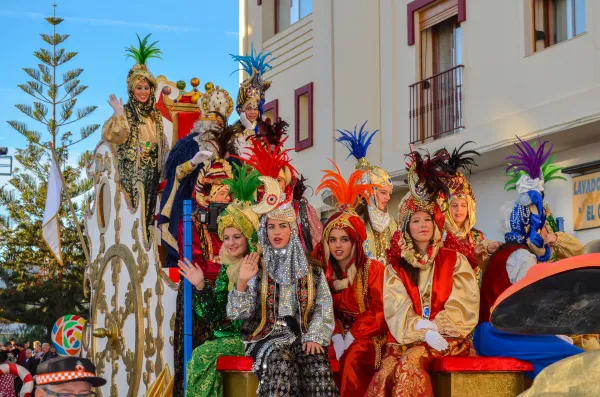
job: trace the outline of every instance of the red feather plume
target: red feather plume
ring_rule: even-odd
[[[249,146],[243,156],[233,156],[243,161],[254,168],[263,176],[268,176],[277,179],[281,170],[286,166],[293,175],[297,173],[290,163],[290,159],[288,154],[292,149],[281,149],[288,138],[283,139],[277,146],[272,148],[264,138],[260,137],[252,137],[250,140],[251,146]]]

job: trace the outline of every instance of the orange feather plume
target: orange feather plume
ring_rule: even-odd
[[[290,163],[290,159],[288,154],[292,149],[288,149],[282,150],[283,145],[288,138],[283,139],[277,146],[273,147],[262,137],[252,137],[250,140],[251,146],[247,147],[247,151],[245,152],[243,157],[239,156],[234,156],[254,168],[263,176],[268,176],[277,179],[281,170],[286,166],[292,174],[297,173]]]
[[[330,159],[328,160],[335,166],[335,171],[331,170],[322,170],[326,174],[322,177],[321,182],[317,188],[316,193],[324,189],[330,189],[337,202],[337,206],[341,208],[348,207],[356,207],[362,199],[368,200],[371,197],[373,190],[378,185],[372,184],[368,184],[362,183],[363,175],[369,170],[355,170],[350,176],[347,182],[342,176],[339,168],[335,162]]]

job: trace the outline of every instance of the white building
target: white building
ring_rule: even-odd
[[[350,129],[368,119],[368,128],[382,130],[370,150],[369,160],[388,169],[396,185],[390,208],[395,215],[398,201],[404,193],[405,165],[404,154],[409,153],[409,144],[433,151],[444,146],[451,150],[467,141],[476,141],[471,147],[480,151],[479,167],[470,178],[478,201],[478,227],[492,238],[501,239],[497,224],[500,205],[515,197],[515,192],[504,192],[504,158],[511,151],[517,135],[525,140],[540,137],[553,143],[559,164],[566,168],[600,160],[600,4],[592,0],[240,0],[240,53],[248,52],[251,44],[274,54],[273,70],[264,77],[274,82],[266,94],[269,110],[290,123],[290,146],[297,145],[293,164],[308,177],[310,186],[316,187],[329,157],[344,166],[347,173],[354,167],[354,160],[345,161],[347,150],[334,142],[335,129]],[[575,221],[570,176],[566,175],[568,182],[554,181],[547,184],[547,201],[556,216],[564,218],[566,231],[573,232]],[[583,243],[600,236],[599,228],[574,232]],[[322,205],[321,197],[312,197],[315,207]],[[595,212],[600,200],[596,192]],[[585,172],[597,170],[590,166]]]

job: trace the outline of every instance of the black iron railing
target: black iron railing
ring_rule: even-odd
[[[448,70],[425,79],[409,86],[410,98],[410,109],[409,113],[410,127],[410,143],[417,143],[432,139],[436,139],[448,134],[459,132],[463,128],[462,79],[463,65],[459,65]]]

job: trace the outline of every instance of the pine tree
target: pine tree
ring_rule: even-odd
[[[13,322],[42,326],[50,333],[53,323],[61,316],[67,314],[78,314],[87,317],[87,306],[83,294],[83,278],[86,262],[82,247],[64,195],[59,215],[64,267],[58,264],[42,237],[42,218],[44,210],[50,161],[50,143],[55,148],[59,166],[62,171],[70,197],[74,199],[83,195],[92,188],[92,182],[83,176],[89,153],[85,152],[74,165],[69,164],[69,147],[84,140],[94,133],[100,126],[96,124],[81,126],[79,138],[75,138],[69,128],[94,112],[97,106],[86,106],[76,110],[77,99],[88,87],[80,84],[81,68],[67,70],[59,75],[65,65],[76,56],[78,52],[68,52],[59,46],[67,40],[70,35],[57,33],[57,28],[64,20],[56,16],[56,5],[54,5],[54,15],[45,19],[52,27],[52,35],[41,34],[42,40],[51,47],[33,52],[39,63],[36,68],[23,68],[31,80],[17,86],[34,98],[33,106],[21,104],[14,105],[24,114],[45,127],[45,133],[30,129],[24,122],[7,121],[12,128],[27,139],[27,146],[16,150],[15,158],[20,166],[16,167],[8,184],[13,188],[0,191],[0,204],[7,216],[0,220],[0,284],[4,283],[6,288],[0,289],[0,317]],[[83,208],[75,200],[73,203],[78,219],[83,219]]]

